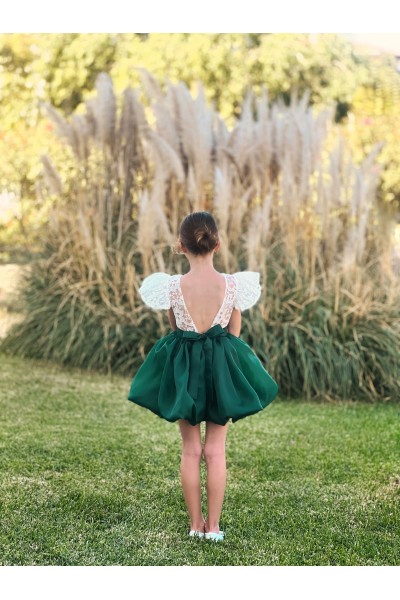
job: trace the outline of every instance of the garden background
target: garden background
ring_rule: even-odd
[[[400,309],[400,161],[397,149],[400,130],[400,77],[394,55],[361,53],[341,34],[157,34],[0,34],[0,128],[1,386],[1,564],[392,564],[398,563],[400,470],[398,461]],[[153,271],[184,272],[188,264],[171,252],[182,217],[195,210],[209,210],[216,217],[223,245],[213,264],[220,271],[256,270],[261,272],[262,301],[243,317],[242,333],[279,384],[281,394],[272,406],[231,429],[228,444],[228,483],[221,528],[232,533],[224,548],[193,547],[184,539],[185,511],[179,483],[179,431],[125,401],[129,382],[155,340],[169,331],[167,315],[144,307],[137,292],[143,277]]]

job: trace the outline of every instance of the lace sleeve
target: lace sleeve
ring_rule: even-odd
[[[261,295],[261,287],[259,282],[261,273],[252,271],[242,271],[234,273],[237,284],[237,290],[234,307],[242,311],[247,309],[254,305],[257,302]]]
[[[169,282],[171,275],[163,272],[155,272],[145,278],[142,283],[139,292],[144,303],[154,309],[166,309],[170,308],[169,287]]]

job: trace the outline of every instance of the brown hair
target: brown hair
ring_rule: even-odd
[[[212,215],[206,211],[198,211],[187,215],[181,222],[179,230],[179,238],[174,247],[174,252],[179,252],[180,241],[186,247],[189,252],[195,255],[205,255],[214,250],[219,241],[218,231],[216,223]]]

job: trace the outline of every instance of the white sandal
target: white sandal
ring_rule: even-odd
[[[189,535],[191,537],[196,537],[203,538],[205,534],[203,532],[196,530],[190,530]]]
[[[209,539],[215,541],[223,541],[224,539],[224,531],[220,530],[219,532],[206,532],[205,535],[205,539]]]

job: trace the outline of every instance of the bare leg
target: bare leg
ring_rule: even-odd
[[[178,422],[182,438],[182,454],[180,472],[184,498],[187,506],[190,518],[190,528],[203,532],[204,530],[204,519],[201,508],[201,491],[200,466],[202,455],[201,435],[200,424],[192,426],[187,419],[179,419]]]
[[[226,485],[226,468],[225,445],[229,421],[225,426],[206,421],[206,432],[204,448],[204,453],[207,470],[207,485],[208,507],[208,514],[205,531],[219,532],[219,520],[222,508]]]

